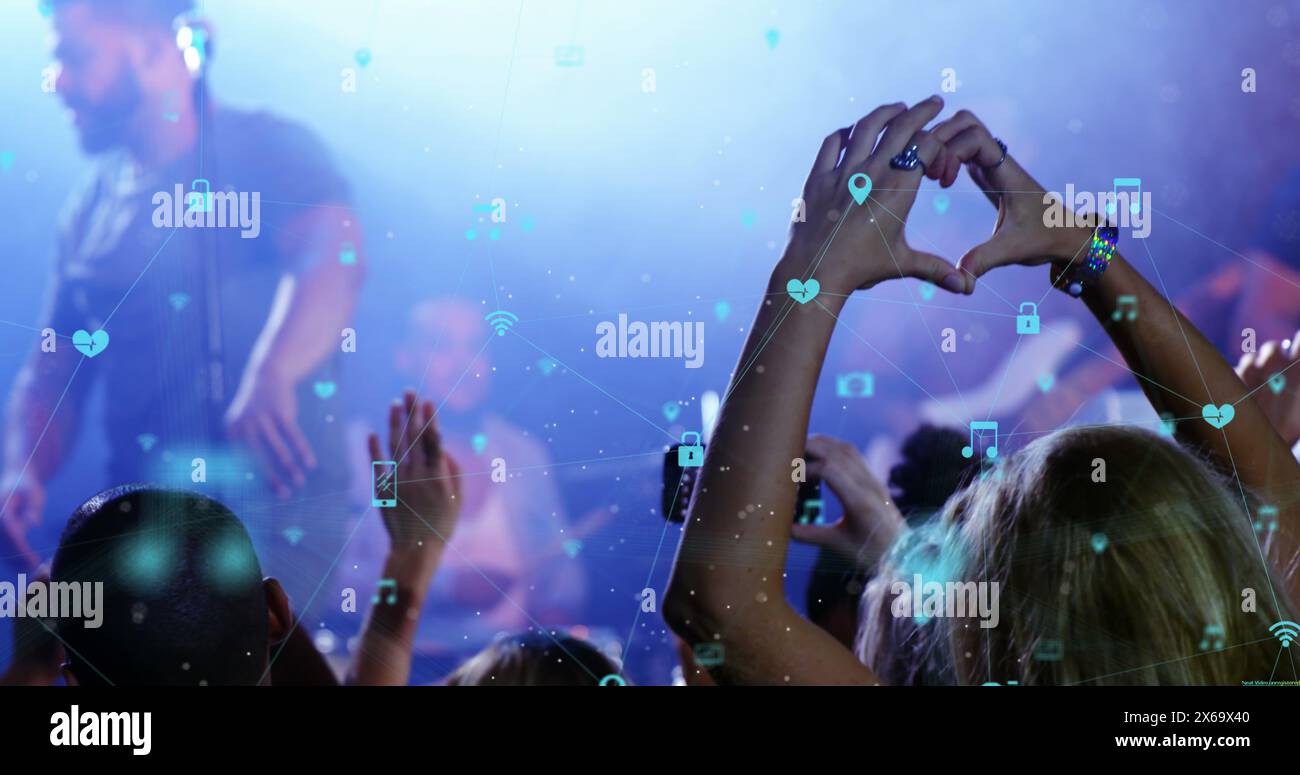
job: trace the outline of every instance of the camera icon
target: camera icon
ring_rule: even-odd
[[[871,397],[874,393],[874,383],[873,374],[866,372],[854,372],[837,375],[836,384],[837,396],[845,398],[858,398]]]

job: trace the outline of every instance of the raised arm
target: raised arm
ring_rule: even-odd
[[[1082,299],[1107,332],[1155,409],[1178,417],[1177,438],[1206,452],[1221,470],[1240,484],[1243,506],[1253,513],[1248,491],[1279,509],[1279,527],[1267,548],[1275,566],[1286,571],[1293,600],[1300,592],[1300,577],[1294,566],[1300,551],[1300,466],[1231,366],[1206,338],[1125,259],[1117,253],[1098,282],[1085,289]],[[970,113],[961,113],[935,127],[935,134],[946,142],[951,166],[960,160],[970,162],[973,178],[999,208],[998,225],[991,239],[963,256],[960,266],[976,277],[999,265],[1050,263],[1052,280],[1072,261],[1082,261],[1093,229],[1046,226],[1043,189],[1009,155],[1001,165],[993,166],[1002,153],[986,128]],[[1111,321],[1120,295],[1136,297],[1138,316],[1133,320]],[[1157,257],[1144,244],[1138,248],[1138,262],[1156,268]],[[957,175],[953,165],[944,183]]]
[[[810,407],[831,333],[849,293],[901,275],[924,278],[958,293],[968,286],[950,263],[908,247],[900,226],[914,200],[923,169],[892,169],[889,159],[915,144],[927,166],[937,163],[943,147],[921,129],[943,106],[936,96],[908,110],[901,104],[878,108],[850,129],[839,130],[825,139],[803,190],[808,222],[795,225],[790,242],[769,279],[767,291],[734,374],[698,480],[665,601],[664,614],[670,625],[688,644],[721,643],[725,660],[710,671],[719,682],[783,684],[875,683],[877,678],[832,636],[799,616],[786,601],[783,578],[796,494],[791,461],[804,455]],[[857,174],[868,175],[876,190],[859,205],[850,196],[851,177],[859,191],[870,183]]]
[[[394,402],[389,417],[390,446],[382,453],[379,440],[373,433],[368,440],[372,460],[397,460],[396,506],[380,511],[390,538],[390,550],[383,567],[382,586],[377,586],[378,602],[372,605],[346,682],[350,685],[404,685],[408,683],[415,636],[427,590],[456,525],[461,506],[459,470],[453,458],[442,450],[431,402],[417,403],[414,392],[408,390],[402,402]]]

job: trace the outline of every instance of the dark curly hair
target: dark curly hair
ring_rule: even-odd
[[[902,460],[891,469],[888,481],[897,507],[911,525],[921,522],[939,510],[951,496],[970,481],[979,470],[979,460],[962,458],[961,449],[966,443],[966,436],[957,430],[924,424],[905,439],[902,446]]]

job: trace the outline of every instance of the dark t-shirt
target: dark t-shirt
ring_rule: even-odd
[[[101,158],[87,186],[69,210],[61,235],[49,324],[62,336],[104,328],[111,337],[105,352],[85,360],[76,379],[80,393],[93,382],[103,385],[110,452],[109,483],[164,479],[157,474],[161,454],[181,461],[187,472],[191,454],[204,454],[242,471],[251,467],[223,446],[222,416],[232,400],[255,341],[268,319],[274,293],[282,277],[329,258],[330,247],[285,245],[285,225],[315,204],[348,202],[348,186],[334,167],[323,144],[306,129],[265,114],[218,109],[204,118],[200,146],[165,170],[145,175],[121,153]],[[243,239],[240,227],[180,228],[154,225],[155,193],[195,189],[195,179],[207,179],[212,192],[260,193],[260,234]],[[320,398],[334,379],[335,363],[329,361],[299,386],[300,423],[324,465],[342,465],[337,399]]]

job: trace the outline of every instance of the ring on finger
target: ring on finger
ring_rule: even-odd
[[[1001,155],[998,161],[991,165],[988,165],[983,168],[986,171],[990,171],[999,167],[1005,162],[1007,154],[1007,146],[1005,142],[999,138],[994,137],[994,141],[1000,149]]]
[[[911,144],[904,151],[891,158],[889,163],[891,168],[901,170],[910,171],[920,167],[924,174],[926,166],[919,154],[919,146],[916,144]]]

